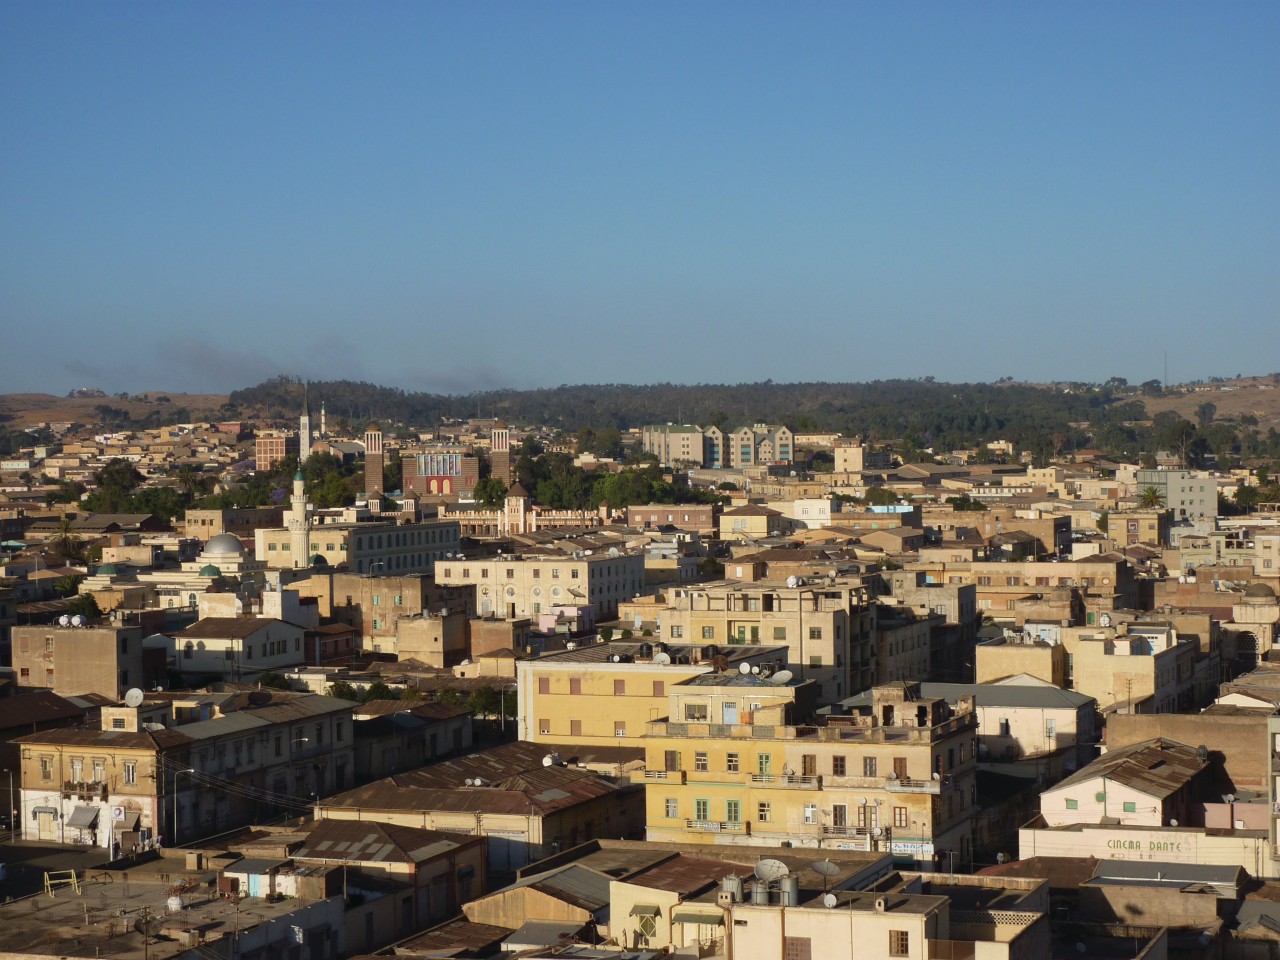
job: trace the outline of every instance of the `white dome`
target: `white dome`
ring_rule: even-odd
[[[205,546],[203,553],[207,555],[231,555],[242,556],[244,552],[244,547],[240,540],[233,535],[224,533],[212,537]]]

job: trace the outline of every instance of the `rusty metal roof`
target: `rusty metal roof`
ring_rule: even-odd
[[[1054,790],[1104,777],[1121,783],[1150,796],[1163,798],[1175,793],[1208,767],[1209,759],[1198,757],[1196,748],[1162,738],[1156,738],[1111,750],[1058,784]]]
[[[466,844],[480,842],[474,837],[367,821],[321,820],[308,833],[301,846],[293,853],[294,859],[369,863],[378,862],[422,863],[451,852]]]

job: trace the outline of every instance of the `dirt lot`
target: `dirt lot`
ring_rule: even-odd
[[[1258,418],[1260,430],[1264,432],[1271,426],[1280,430],[1280,382],[1274,376],[1245,378],[1206,386],[1180,396],[1166,397],[1141,397],[1150,416],[1171,409],[1188,420],[1195,421],[1197,408],[1206,401],[1216,405],[1215,420],[1235,419],[1243,414],[1250,414]]]

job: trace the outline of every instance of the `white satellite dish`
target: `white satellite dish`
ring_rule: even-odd
[[[773,882],[781,879],[789,874],[789,869],[784,862],[774,859],[761,859],[754,868],[754,873],[757,879],[767,882]]]
[[[775,674],[770,678],[770,682],[781,685],[789,683],[794,677],[793,671],[783,670]]]
[[[739,673],[743,675],[751,674],[752,669],[751,663],[743,662],[739,667]]]
[[[653,654],[652,663],[659,665],[668,665],[671,663],[671,659],[670,655],[664,652],[660,652]]]
[[[833,908],[838,904],[838,899],[835,894],[828,893],[822,898],[822,902],[825,907],[829,909]]]
[[[881,827],[877,826],[872,830],[873,836],[878,838],[882,836],[884,831]]]
[[[131,708],[135,708],[139,706],[144,702],[145,696],[142,690],[138,688],[132,688],[126,692],[124,699],[125,704]]]
[[[548,754],[543,757],[541,762],[544,767],[549,767],[555,765],[555,760],[553,754]]]
[[[1170,819],[1169,824],[1171,826],[1176,827],[1179,825],[1177,819]]]
[[[761,671],[759,665],[750,667],[750,672],[754,675],[759,675]]]
[[[65,614],[60,616],[58,620],[59,625],[63,627],[70,627],[71,617]]]
[[[788,577],[786,581],[787,587],[792,589],[796,588],[799,584],[799,578],[793,575]]]
[[[858,797],[858,806],[865,806],[867,803],[867,799],[864,797]]]
[[[811,864],[812,869],[820,875],[826,878],[834,877],[840,873],[841,869],[839,865],[829,859],[825,859]]]

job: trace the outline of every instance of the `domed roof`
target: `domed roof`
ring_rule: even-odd
[[[215,564],[208,564],[200,569],[199,576],[216,578],[221,576],[221,571]]]
[[[203,553],[207,555],[233,555],[240,556],[244,554],[244,546],[238,538],[230,534],[223,533],[213,537],[206,543]]]
[[[118,568],[113,564],[108,563],[100,566],[97,571],[97,575],[108,576],[115,576],[119,574]]]
[[[1246,597],[1270,600],[1274,599],[1276,595],[1272,587],[1264,583],[1256,582],[1250,584],[1245,588],[1244,593]]]

